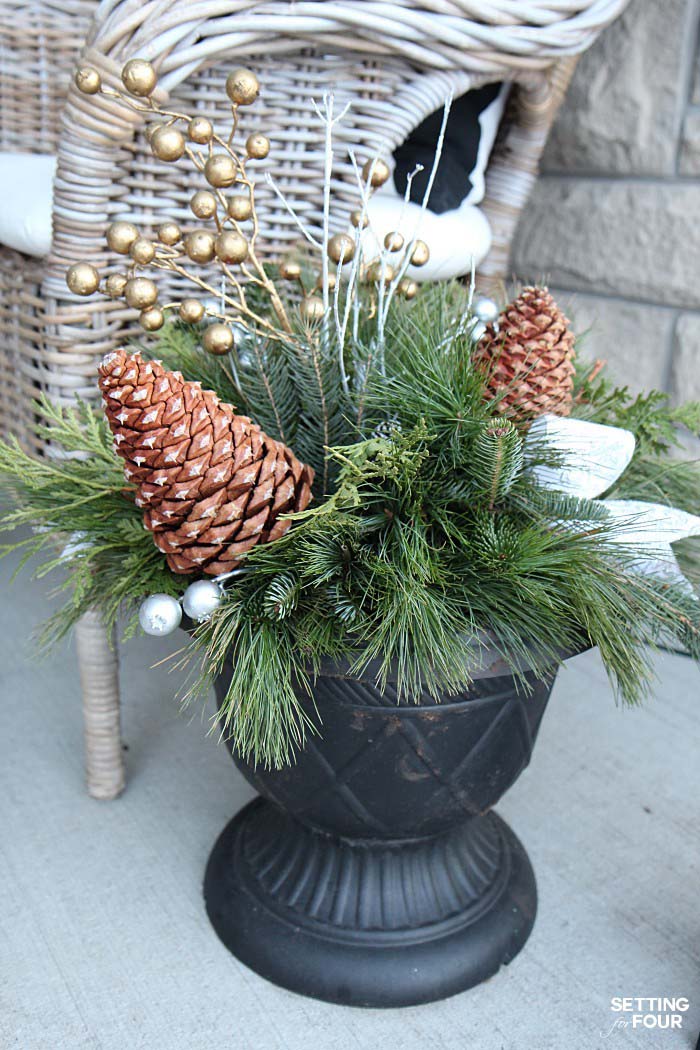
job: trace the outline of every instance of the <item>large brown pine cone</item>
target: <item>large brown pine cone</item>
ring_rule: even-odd
[[[474,358],[477,367],[486,375],[488,397],[500,397],[499,410],[505,415],[524,420],[548,413],[564,416],[569,414],[573,403],[574,357],[574,336],[569,327],[570,322],[556,304],[547,288],[531,286],[524,288],[519,296],[503,310],[496,325],[489,324],[479,343]]]
[[[310,501],[314,470],[300,462],[286,445],[267,436],[260,428],[209,391],[203,391],[199,383],[185,381],[180,373],[166,371],[158,361],[145,362],[138,353],[130,355],[124,349],[108,354],[100,364],[99,375],[105,410],[118,453],[125,461],[125,478],[138,484],[136,504],[145,508],[144,522],[173,572],[217,575],[235,568],[241,556],[257,544],[277,539],[287,531],[291,522],[279,518],[286,512],[303,510]]]

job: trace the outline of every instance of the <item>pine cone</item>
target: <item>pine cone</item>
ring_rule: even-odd
[[[502,413],[519,419],[533,418],[548,413],[564,416],[568,415],[573,404],[574,350],[574,336],[569,327],[569,321],[556,304],[547,288],[530,286],[523,289],[521,293],[500,315],[497,325],[489,324],[478,345],[474,358],[475,364],[487,377],[487,398],[500,397],[499,408]]]
[[[314,470],[300,462],[284,444],[268,437],[260,428],[209,391],[203,391],[199,383],[184,381],[180,373],[166,371],[159,362],[145,362],[139,355],[120,350],[106,355],[99,368],[99,383],[117,453],[125,460],[125,478],[138,483],[136,505],[145,508],[144,522],[174,573],[202,572],[213,576],[235,569],[242,555],[257,544],[280,538],[291,524],[279,518],[286,512],[303,510],[310,501]]]

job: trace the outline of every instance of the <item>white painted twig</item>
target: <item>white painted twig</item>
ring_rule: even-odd
[[[363,258],[362,241],[362,234],[365,220],[367,216],[367,207],[370,195],[371,170],[364,183],[354,152],[350,149],[349,156],[358,184],[361,199],[360,220],[355,232],[354,242],[355,246],[347,285],[344,312],[341,320],[339,297],[342,265],[338,267],[334,300],[334,313],[336,320],[339,359],[344,362],[345,352],[345,342],[350,313],[354,307],[353,330],[353,337],[356,342],[359,327],[360,303],[356,292],[356,288]]]
[[[265,173],[265,178],[285,209],[290,215],[306,240],[316,248],[320,249],[322,244],[314,237],[288,202],[269,171]]]
[[[436,145],[435,155],[421,205],[421,212],[413,236],[405,249],[404,255],[396,273],[389,285],[383,305],[378,312],[378,329],[383,334],[391,303],[401,281],[406,274],[428,205],[441,158],[443,149],[448,119],[453,99],[452,93],[445,100],[440,131]],[[405,193],[410,194],[410,182]],[[382,277],[384,271],[382,262]]]

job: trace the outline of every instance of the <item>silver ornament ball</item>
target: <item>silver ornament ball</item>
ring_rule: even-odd
[[[209,619],[219,606],[222,598],[222,590],[219,584],[212,580],[199,580],[190,585],[184,593],[182,601],[184,611],[186,615],[196,622],[203,622]]]
[[[169,635],[180,625],[182,618],[182,608],[176,599],[166,594],[156,593],[144,600],[139,609],[139,622],[145,633],[156,637]]]
[[[497,304],[492,299],[485,297],[480,297],[474,304],[473,311],[478,320],[486,324],[496,321],[500,312]]]

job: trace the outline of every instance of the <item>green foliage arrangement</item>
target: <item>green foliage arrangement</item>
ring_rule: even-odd
[[[248,334],[234,355],[214,358],[202,352],[196,330],[176,322],[165,326],[152,355],[237,406],[316,469],[315,500],[280,540],[254,548],[244,560],[247,571],[228,583],[220,609],[194,631],[186,657],[194,674],[186,696],[196,697],[228,663],[233,677],[220,717],[242,755],[272,767],[291,761],[308,730],[300,703],[323,659],[347,658],[355,672],[375,663],[380,683],[395,672],[401,701],[465,689],[487,635],[526,688],[523,663],[545,676],[569,653],[597,645],[620,696],[631,704],[643,697],[651,679],[649,647],[670,633],[700,659],[700,604],[687,589],[638,571],[638,551],[621,545],[603,503],[543,490],[533,482],[532,466],[557,462],[557,452],[541,444],[527,449],[523,429],[499,415],[499,401],[485,399],[484,377],[472,364],[474,345],[465,318],[466,289],[451,285],[427,288],[414,303],[395,301],[387,317],[380,364],[373,330],[360,319],[351,341],[351,383],[346,383],[331,339],[262,341]],[[0,522],[5,529],[31,525],[33,533],[19,544],[41,575],[57,571],[67,604],[43,627],[42,644],[55,643],[88,608],[98,608],[109,624],[125,614],[127,634],[134,629],[138,604],[148,593],[182,594],[184,579],[171,573],[146,530],[99,412],[87,404],[64,408],[40,401],[38,433],[51,443],[48,454],[36,460],[13,442],[0,444],[0,475],[15,504]],[[673,409],[661,393],[635,398],[578,362],[575,415],[627,428],[637,437],[636,455],[609,495],[666,503],[694,513],[700,512],[699,464],[671,458],[680,425],[700,434],[700,404]]]

